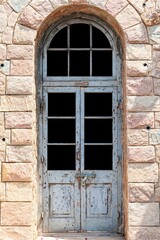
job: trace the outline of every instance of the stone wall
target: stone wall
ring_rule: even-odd
[[[45,22],[52,20],[62,13],[67,6],[83,11],[87,11],[101,17],[106,15],[106,19],[116,30],[120,34],[124,49],[123,64],[124,118],[123,123],[124,137],[123,141],[124,149],[124,198],[125,227],[126,239],[131,240],[160,240],[160,173],[159,169],[160,159],[160,0],[40,0],[0,0],[0,116],[0,236],[0,240],[35,240],[37,236],[37,230],[40,220],[37,216],[38,201],[40,197],[37,191],[38,172],[37,165],[37,143],[36,102],[35,59],[36,43],[45,27]]]

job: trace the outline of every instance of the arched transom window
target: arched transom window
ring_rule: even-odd
[[[86,22],[83,20],[79,21],[75,19],[74,24],[72,21],[65,25],[63,24],[54,29],[50,35],[48,39],[47,43],[45,47],[44,58],[44,77],[50,79],[48,78],[63,77],[114,77],[116,74],[116,65],[115,44],[115,40],[110,32],[102,27],[100,27],[95,23]]]

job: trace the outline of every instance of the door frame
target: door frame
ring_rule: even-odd
[[[38,153],[39,185],[38,189],[39,193],[39,196],[42,196],[42,180],[43,174],[42,167],[44,163],[44,160],[42,152],[42,138],[43,134],[42,125],[42,113],[44,105],[42,94],[43,90],[42,91],[43,87],[48,87],[55,86],[60,87],[64,86],[69,87],[73,86],[88,87],[113,87],[117,86],[117,99],[118,97],[117,106],[117,118],[119,123],[117,127],[117,134],[119,137],[117,141],[118,147],[118,174],[119,178],[118,185],[118,194],[117,198],[118,204],[118,228],[117,232],[123,233],[123,207],[122,200],[123,202],[122,181],[122,162],[123,158],[122,149],[122,108],[121,108],[123,100],[122,95],[122,48],[119,36],[117,34],[107,23],[100,20],[95,17],[84,14],[72,14],[72,15],[54,23],[49,27],[42,38],[38,55],[38,70],[37,74],[38,82],[37,92],[38,100],[37,98],[38,114],[38,120],[39,124],[38,129]],[[51,36],[51,32],[59,26],[64,26],[68,21],[71,22],[77,21],[79,22],[94,23],[96,27],[104,31],[107,31],[108,34],[113,43],[114,53],[114,59],[116,63],[114,66],[114,72],[113,77],[83,77],[76,77],[68,79],[67,77],[47,78],[45,73],[46,69],[44,62],[46,58],[45,51],[46,53],[46,44]],[[38,207],[38,216],[40,229],[42,229],[42,223],[44,215],[45,214],[43,210],[42,197],[40,197]]]

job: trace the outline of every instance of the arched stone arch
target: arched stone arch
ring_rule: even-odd
[[[38,29],[45,22],[46,25],[49,20],[49,18],[56,17],[59,13],[64,11],[67,15],[67,11],[75,9],[75,11],[81,11],[82,8],[87,14],[87,10],[89,7],[94,14],[94,11],[97,15],[106,16],[108,15],[108,23],[112,26],[116,28],[116,25],[120,28],[128,35],[127,42],[134,42],[140,41],[140,36],[142,42],[147,42],[148,38],[147,37],[147,33],[142,19],[135,6],[132,5],[126,1],[112,3],[111,1],[106,2],[106,1],[102,2],[92,1],[72,1],[70,2],[66,1],[62,2],[58,1],[51,1],[51,3],[48,1],[31,1],[23,10],[20,14],[18,19],[18,23],[33,29]],[[139,35],[136,40],[134,34],[138,28]],[[96,8],[100,10],[106,14],[96,12]]]

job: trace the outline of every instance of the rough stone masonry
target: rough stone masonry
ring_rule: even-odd
[[[123,145],[126,146],[124,156],[124,194],[124,209],[125,219],[124,224],[126,240],[160,240],[160,234],[160,0],[41,0],[0,0],[0,240],[35,240],[41,231],[40,220],[37,213],[39,208],[38,203],[39,195],[38,191],[37,144],[37,114],[36,83],[35,78],[37,69],[35,56],[36,48],[36,43],[40,37],[45,22],[55,13],[56,18],[66,8],[70,6],[77,11],[82,7],[100,18],[102,13],[107,16],[106,20],[117,29],[121,29],[124,52],[123,59],[123,77],[122,82],[124,95],[123,118],[123,128],[124,134]]]

